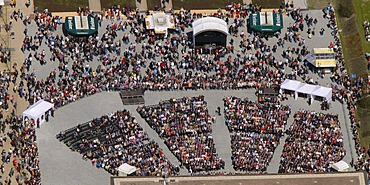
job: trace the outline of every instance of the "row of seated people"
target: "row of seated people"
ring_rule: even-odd
[[[312,173],[321,172],[331,172],[330,165],[339,161],[345,156],[346,152],[343,147],[343,137],[338,119],[338,115],[320,113],[313,111],[299,110],[294,116],[294,121],[293,123],[287,132],[288,137],[287,138],[283,150],[280,161],[279,173],[303,173],[308,172]]]
[[[199,96],[197,97],[186,97],[164,101],[162,101],[157,105],[138,107],[137,111],[159,135],[164,141],[167,146],[172,152],[188,170],[191,173],[196,173],[204,171],[210,171],[222,169],[224,168],[224,161],[217,155],[214,141],[212,137],[212,117],[208,114],[207,103],[204,99],[204,96]]]
[[[162,175],[165,169],[171,175],[176,175],[180,171],[170,163],[164,155],[158,144],[153,141],[149,140],[148,136],[138,124],[135,118],[131,116],[130,112],[126,110],[122,110],[96,118],[91,121],[61,132],[57,136],[58,139],[63,142],[74,151],[76,151],[82,154],[84,159],[90,159],[93,165],[99,168],[103,168],[110,173],[114,175],[118,175],[118,167],[125,163],[134,166],[138,169],[134,175],[143,176],[155,176]]]
[[[231,158],[234,169],[237,170],[252,172],[264,172],[267,168],[282,135],[289,116],[291,111],[291,107],[281,105],[277,103],[271,103],[267,102],[264,104],[260,104],[247,99],[242,99],[231,96],[224,98],[225,121],[231,135],[231,140],[232,154]]]

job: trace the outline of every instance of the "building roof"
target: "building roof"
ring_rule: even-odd
[[[196,36],[201,33],[207,31],[217,31],[225,34],[226,35],[228,34],[228,30],[227,23],[223,20],[219,18],[213,17],[206,17],[195,20],[192,24],[193,28],[193,35]]]
[[[167,184],[184,185],[220,185],[229,184],[246,185],[250,184],[257,185],[276,184],[291,185],[326,185],[330,184],[353,185],[367,185],[367,174],[363,172],[344,172],[342,173],[330,173],[308,174],[276,174],[242,175],[220,176],[185,176],[171,177],[167,180],[172,183]],[[111,185],[124,185],[128,184],[133,185],[158,185],[163,184],[163,178],[159,177],[111,177]]]
[[[74,35],[90,35],[95,33],[98,32],[98,22],[96,18],[91,16],[69,16],[65,18],[65,23],[64,27],[67,32]]]

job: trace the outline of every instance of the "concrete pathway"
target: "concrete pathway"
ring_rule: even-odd
[[[253,3],[252,0],[243,0],[243,4],[248,4]]]
[[[285,0],[285,3],[289,3],[289,4],[293,1],[294,7],[294,9],[299,8],[302,10],[304,10],[308,9],[307,0],[290,0]]]
[[[101,1],[99,0],[89,0],[89,9],[93,11],[92,12],[96,13],[100,13],[101,11]]]
[[[147,0],[135,0],[136,4],[136,8],[139,9],[140,12],[144,12],[148,10]]]
[[[173,8],[172,0],[165,0],[165,11],[168,12]]]

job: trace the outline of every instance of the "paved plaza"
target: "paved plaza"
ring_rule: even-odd
[[[95,184],[99,185],[104,184],[108,184],[111,176],[107,172],[92,165],[90,161],[85,161],[79,153],[73,152],[64,144],[55,137],[60,131],[65,130],[103,115],[119,110],[125,109],[129,110],[148,134],[150,138],[156,141],[172,164],[176,165],[180,164],[176,157],[172,154],[158,135],[140,116],[136,110],[137,105],[123,106],[118,92],[103,92],[77,101],[56,110],[55,117],[48,122],[43,124],[37,131],[40,165],[43,184]],[[145,91],[145,105],[152,105],[157,104],[162,100],[167,100],[171,98],[180,98],[184,96],[193,96],[204,95],[211,115],[215,115],[215,110],[219,107],[223,108],[223,98],[227,96],[234,96],[242,98],[248,97],[251,100],[256,101],[255,89],[250,89],[246,90],[225,90],[169,91],[163,92]],[[348,111],[343,105],[338,102],[333,102],[329,111],[321,111],[320,106],[320,102],[315,101],[309,106],[306,99],[300,98],[297,100],[290,98],[281,104],[292,106],[292,114],[289,118],[287,128],[293,123],[293,114],[302,109],[328,113],[338,114],[343,136],[346,155],[343,160],[349,163],[355,157],[354,146],[349,126]],[[216,116],[216,122],[212,128],[212,136],[215,142],[217,152],[226,164],[223,172],[235,172],[231,163],[231,154],[230,137],[223,114],[220,116]],[[305,38],[309,51],[316,47],[326,47],[334,40],[329,31],[325,31],[323,35],[317,34],[311,39],[307,39],[307,32],[302,32],[301,37]],[[49,62],[42,67],[36,60],[32,65],[31,69],[39,79],[45,79],[51,71],[58,68],[59,62]],[[280,142],[267,169],[267,173],[277,173],[281,155],[286,136],[282,136]],[[314,18],[317,18],[318,23],[315,27],[317,31],[323,28],[329,30],[326,26],[327,22],[323,17],[321,10],[311,10],[309,11],[303,11],[303,15],[308,14]],[[310,72],[310,76],[321,85],[326,86],[331,84],[328,74],[324,79],[319,76]],[[27,26],[29,35],[34,35],[38,29],[34,21],[31,25]],[[111,25],[114,21],[103,21],[102,26],[99,31],[100,39],[107,25]],[[284,27],[293,24],[293,19],[284,16]],[[94,57],[94,61],[87,64],[95,69],[101,62]],[[51,55],[48,48],[43,44],[39,50],[45,49],[46,53],[45,59],[49,59]],[[278,47],[275,57],[279,60],[283,60],[281,54],[283,49]],[[272,46],[277,42],[277,38],[269,38],[267,44]],[[285,47],[297,47],[297,43],[292,43],[286,42]],[[181,170],[179,175],[189,175],[187,170]],[[62,34],[61,24],[55,34]],[[291,69],[286,66],[285,73],[287,74],[291,73]],[[123,43],[121,51],[124,51],[128,46]],[[118,38],[122,38],[124,32],[118,32]],[[240,37],[234,39],[236,44],[240,42]],[[130,41],[135,40],[134,36],[130,35]],[[141,47],[137,47],[137,52],[141,52]],[[25,52],[24,57],[28,56],[29,52]],[[243,31],[247,33],[246,27],[243,27]],[[234,58],[239,51],[236,49]],[[282,34],[286,32],[285,27]],[[189,27],[186,32],[191,30]],[[71,68],[70,64],[67,68]]]

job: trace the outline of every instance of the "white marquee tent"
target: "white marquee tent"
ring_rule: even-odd
[[[295,80],[291,80],[287,79],[281,84],[281,89],[284,90],[296,91],[297,89],[303,85],[301,82]]]
[[[332,168],[339,172],[342,172],[350,170],[349,169],[349,166],[347,162],[346,164],[346,162],[342,160],[338,162],[331,165]]]
[[[51,109],[55,108],[54,107],[54,104],[48,102],[43,100],[40,100],[34,104],[28,108],[28,109],[23,112],[23,122],[27,116],[30,119],[34,119],[36,124],[37,120],[38,121],[40,125],[45,121],[45,113]]]
[[[327,101],[327,102],[331,102],[332,100],[332,88],[322,87],[324,86],[320,86],[310,94],[315,97],[316,96],[321,97]]]
[[[295,95],[295,99],[299,98],[298,97],[298,93],[306,94],[307,95],[311,98],[311,103],[315,97],[320,97],[324,99],[329,102],[333,101],[332,100],[332,89],[330,88],[325,87],[321,86],[308,84],[293,80],[286,79],[281,85],[280,88],[280,93],[284,93],[285,90],[294,91]]]
[[[311,95],[312,92],[318,88],[318,86],[309,84],[302,83],[302,87],[301,85],[296,91],[299,93]]]
[[[301,82],[295,80],[291,80],[287,79],[281,84],[280,89],[280,93],[284,93],[284,90],[294,91],[295,93],[295,97],[298,97],[298,95],[296,91],[297,89],[303,85]]]
[[[133,173],[137,170],[136,167],[130,165],[126,163],[125,163],[121,165],[120,165],[118,169],[119,172],[124,173],[122,174],[126,176],[131,174]]]

